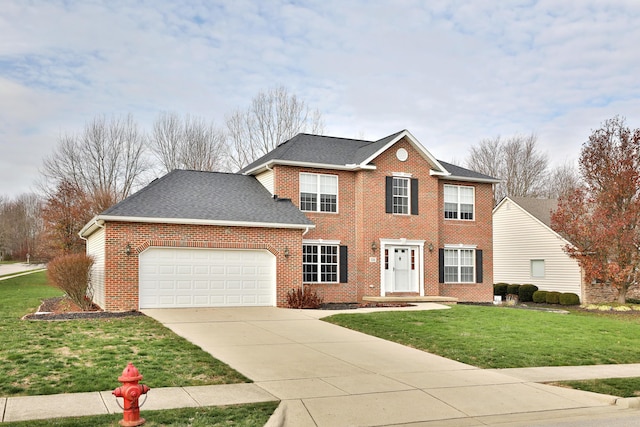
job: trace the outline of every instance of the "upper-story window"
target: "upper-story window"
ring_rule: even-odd
[[[308,173],[300,173],[300,209],[303,211],[326,212],[337,212],[338,184],[338,177],[335,175],[331,175]]]
[[[393,177],[393,214],[409,214],[409,201],[410,195],[409,191],[410,185],[409,186],[410,180],[407,178]]]
[[[444,185],[444,215],[445,219],[474,220],[474,202],[475,196],[474,194],[475,188],[470,186]]]

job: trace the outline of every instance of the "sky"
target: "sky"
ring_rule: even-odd
[[[635,0],[574,0],[378,1],[356,0],[230,1],[156,0],[140,1],[0,0],[0,196],[12,197],[34,190],[43,159],[51,155],[63,135],[79,133],[93,117],[130,115],[147,131],[160,113],[168,111],[202,117],[221,125],[234,110],[247,108],[257,93],[282,85],[323,115],[326,135],[375,140],[407,128],[437,159],[463,164],[472,146],[489,137],[537,134],[539,149],[548,155],[551,166],[577,162],[582,144],[603,121],[620,114],[631,128],[640,128],[640,2]]]

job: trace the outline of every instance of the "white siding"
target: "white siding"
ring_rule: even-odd
[[[104,281],[105,277],[105,232],[104,228],[100,228],[87,238],[86,247],[86,253],[94,258],[94,264],[92,270],[92,280],[93,302],[104,308],[105,304]]]
[[[273,195],[275,191],[274,182],[274,173],[271,169],[261,173],[257,175],[256,174],[256,179]]]
[[[581,270],[577,261],[569,257],[563,250],[566,243],[563,239],[511,200],[505,200],[493,213],[493,265],[494,282],[514,283],[521,284],[530,283],[538,286],[540,290],[544,290],[575,293],[584,299],[581,284]],[[531,278],[531,260],[545,260],[545,278]]]

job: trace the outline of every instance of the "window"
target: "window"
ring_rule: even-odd
[[[466,186],[444,185],[444,215],[445,219],[474,220],[474,187]]]
[[[339,246],[335,245],[307,244],[303,244],[303,282],[308,283],[338,283],[338,260]]]
[[[475,281],[475,265],[474,261],[475,257],[475,250],[471,249],[444,249],[444,283],[471,283]]]
[[[545,261],[543,260],[531,260],[531,277],[534,278],[544,278],[545,276]]]
[[[300,173],[300,209],[304,211],[327,212],[337,212],[338,178],[336,175],[329,175],[306,173]]]
[[[393,177],[393,214],[409,214],[409,182],[410,182],[408,178],[403,178]]]

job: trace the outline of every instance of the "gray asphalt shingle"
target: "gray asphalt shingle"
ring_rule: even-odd
[[[121,202],[104,211],[101,215],[108,216],[151,218],[190,219],[294,225],[310,225],[313,223],[288,199],[274,199],[268,191],[254,177],[237,174],[183,170],[175,170],[154,181],[144,188]]]

